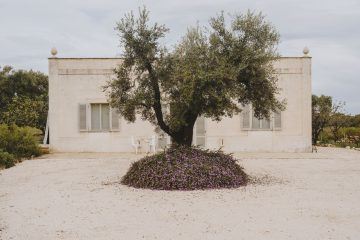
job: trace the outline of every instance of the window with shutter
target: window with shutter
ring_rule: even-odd
[[[80,104],[79,107],[79,130],[82,131],[87,131],[87,120],[86,113],[87,111],[86,106],[88,105],[84,104]]]
[[[115,109],[111,109],[111,130],[114,131],[120,131],[120,116],[117,110]]]
[[[254,114],[254,112],[250,104],[243,106],[242,115],[242,128],[246,130],[264,130],[279,129],[281,126],[281,117],[278,112],[278,115],[274,116],[274,123],[275,121],[277,122],[273,124],[273,122],[272,118],[266,119],[268,118],[261,118],[263,119],[257,118]]]
[[[109,104],[101,104],[101,130],[105,131],[110,130],[110,109]]]
[[[271,128],[270,119],[263,118],[262,120],[261,118],[261,129],[268,130],[272,129]]]
[[[281,113],[279,110],[278,112],[274,112],[274,129],[276,130],[280,130],[281,128],[282,121],[281,120]]]
[[[253,115],[252,116],[252,129],[260,129],[261,127],[261,120],[257,118]]]
[[[91,125],[91,131],[111,131],[109,130],[113,128],[112,123],[110,119],[112,116],[110,112],[110,109],[109,104],[101,103],[91,103],[90,106],[91,114],[90,112],[91,118],[90,117],[91,122],[90,127]],[[116,125],[116,121],[114,121],[115,127]]]
[[[93,131],[97,131],[101,130],[101,105],[99,104],[91,104],[91,130]]]
[[[271,128],[270,120],[265,118],[260,119],[256,117],[253,114],[252,116],[252,126],[251,128],[253,129],[257,129],[270,130]]]

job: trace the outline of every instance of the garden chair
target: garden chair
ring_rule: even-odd
[[[132,146],[135,150],[136,155],[141,147],[140,141],[139,140],[135,140],[134,136],[131,137],[131,142]]]
[[[149,147],[149,152],[151,152],[155,153],[156,151],[156,135],[152,135],[149,139],[148,143]]]

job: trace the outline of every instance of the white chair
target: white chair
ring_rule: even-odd
[[[156,151],[156,135],[152,135],[148,140],[149,150],[149,152],[151,152],[155,153]]]
[[[140,141],[139,140],[135,140],[134,136],[131,137],[131,142],[132,146],[135,150],[136,155],[141,147]]]

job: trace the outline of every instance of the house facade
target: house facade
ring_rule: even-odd
[[[134,142],[140,146],[140,151],[147,152],[150,139],[156,138],[156,149],[162,149],[170,143],[170,138],[149,123],[138,118],[134,123],[127,122],[113,110],[109,107],[103,87],[114,75],[113,71],[121,62],[121,58],[60,58],[53,56],[49,60],[49,145],[51,151],[56,152],[134,152]],[[222,149],[229,152],[247,151],[252,152],[308,152],[312,150],[311,139],[311,60],[306,51],[304,57],[284,57],[278,60],[275,64],[278,74],[278,83],[281,90],[278,98],[286,100],[287,105],[284,111],[272,114],[270,119],[258,119],[254,117],[251,106],[245,106],[243,112],[230,118],[224,118],[220,123],[202,117],[197,120],[194,131],[194,144],[211,149]]]

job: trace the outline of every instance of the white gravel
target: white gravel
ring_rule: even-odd
[[[120,185],[118,181],[128,168],[130,163],[140,157],[132,154],[51,154],[42,159],[25,161],[13,168],[0,171],[0,239],[38,240],[61,239],[182,239],[298,239],[360,239],[360,152],[353,150],[320,148],[319,153],[309,154],[258,154],[250,153],[236,154],[249,174],[257,177],[251,185],[233,190],[194,191],[190,192],[177,191],[173,192],[144,190],[135,189]]]

